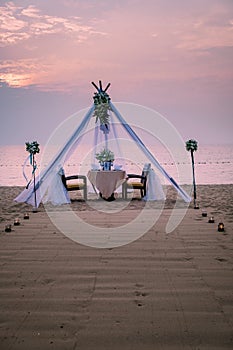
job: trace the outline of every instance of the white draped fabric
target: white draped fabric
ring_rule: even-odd
[[[74,145],[76,145],[79,140],[80,135],[87,126],[89,121],[93,114],[94,110],[94,104],[89,110],[80,124],[58,153],[36,179],[35,184],[35,191],[34,192],[34,184],[32,181],[29,187],[24,189],[15,199],[15,201],[20,202],[25,202],[32,205],[38,207],[42,200],[45,204],[48,200],[53,203],[62,204],[69,203],[69,199],[67,197],[62,191],[64,191],[64,186],[61,181],[59,188],[54,186],[54,182],[56,182],[58,173],[65,162],[70,156],[74,150]],[[36,204],[35,201],[35,192],[36,191]],[[60,203],[59,202],[58,198],[60,198]],[[57,196],[57,190],[59,193]]]
[[[191,198],[176,182],[165,170],[156,159],[153,154],[149,151],[142,141],[129,125],[127,123],[116,108],[110,101],[110,105],[112,110],[115,114],[118,119],[131,138],[135,141],[137,145],[151,162],[161,173],[173,186],[177,191],[183,199],[186,202],[190,202]]]
[[[71,202],[69,197],[68,192],[63,184],[62,179],[62,175],[64,175],[64,171],[62,167],[57,171],[55,171],[54,175],[51,176],[51,179],[50,186],[48,186],[43,198],[43,202],[45,203],[49,202],[54,205],[59,205]]]
[[[64,185],[63,185],[61,176],[63,172],[61,166],[56,167],[58,168],[53,168],[46,177],[46,181],[39,182],[38,177],[36,180],[36,185],[40,184],[39,188],[36,191],[36,203],[38,207],[41,201],[45,203],[49,202],[55,205],[67,204],[71,202],[67,191]],[[21,202],[25,202],[35,207],[34,187],[32,182],[29,187],[23,190],[20,194],[14,201]]]
[[[150,169],[147,176],[147,187],[146,196],[142,198],[146,201],[165,200],[166,198],[161,184],[160,180],[158,176],[154,171],[153,169]]]

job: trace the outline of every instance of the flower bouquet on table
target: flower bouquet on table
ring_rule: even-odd
[[[97,153],[96,154],[96,158],[99,162],[102,168],[102,170],[111,170],[111,166],[113,165],[114,158],[114,154],[111,150],[104,148],[101,152]]]

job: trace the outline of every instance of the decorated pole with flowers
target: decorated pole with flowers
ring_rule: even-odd
[[[30,154],[30,164],[31,164],[33,169],[32,172],[33,179],[34,193],[34,204],[35,204],[34,208],[37,208],[36,188],[35,176],[35,172],[37,168],[37,165],[35,159],[35,154],[40,152],[40,150],[39,145],[37,141],[34,141],[30,143],[28,142],[24,143],[26,144],[26,152],[27,150]]]
[[[194,208],[197,208],[196,197],[196,185],[195,178],[194,161],[194,152],[197,151],[198,146],[197,145],[197,141],[192,139],[191,139],[187,141],[186,142],[186,150],[191,152],[192,167],[193,179],[194,197]]]

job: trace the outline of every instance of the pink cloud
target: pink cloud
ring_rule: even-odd
[[[79,81],[83,79],[85,74],[88,70],[90,65],[89,61],[76,58],[70,59],[69,65],[64,65],[64,61],[54,55],[50,55],[45,58],[35,59],[5,60],[1,62],[0,75],[0,81],[7,83],[11,87],[25,87],[31,85],[35,85],[40,89],[46,91],[50,90],[67,92]]]
[[[38,9],[34,6],[33,5],[29,5],[29,6],[21,11],[21,15],[24,16],[32,18],[39,18],[41,17],[39,9]]]
[[[31,5],[24,9],[16,6],[12,3],[7,3],[6,6],[0,6],[0,15],[1,21],[0,30],[1,28],[0,44],[2,47],[17,43],[24,40],[27,40],[36,36],[55,34],[68,35],[75,35],[77,41],[82,42],[88,39],[89,35],[104,35],[106,34],[95,30],[92,26],[83,24],[80,18],[75,16],[65,18],[57,16],[43,15],[39,9]]]
[[[57,10],[53,15],[47,13],[32,5],[22,8],[12,4],[0,7],[0,12],[3,17],[3,29],[0,44],[5,48],[11,46],[15,48],[15,53],[11,58],[12,65],[2,69],[2,80],[10,84],[20,84],[20,74],[22,78],[22,87],[28,82],[35,85],[41,89],[60,89],[69,90],[75,85],[79,85],[93,76],[98,78],[103,77],[117,81],[124,79],[130,84],[135,86],[142,81],[178,81],[207,77],[215,77],[227,79],[232,76],[232,69],[229,69],[230,63],[225,58],[225,65],[221,64],[223,58],[212,49],[222,49],[233,46],[232,24],[231,13],[226,5],[212,6],[210,1],[208,6],[198,6],[193,3],[193,10],[172,5],[168,8],[161,2],[147,1],[147,8],[139,1],[132,10],[132,2],[128,0],[121,7],[104,1],[100,7],[99,17],[95,14],[93,3],[88,1],[84,3],[79,7],[75,1],[68,1],[69,11],[74,10],[72,16],[61,16]],[[91,11],[92,15],[84,16],[85,11]],[[11,21],[6,21],[9,16]]]
[[[15,13],[18,8],[16,7],[10,6],[10,4],[7,4],[6,7],[0,7],[0,11],[1,29],[3,31],[7,31],[10,29],[11,32],[13,32],[21,30],[25,27],[26,24],[25,21],[19,19],[15,17]]]

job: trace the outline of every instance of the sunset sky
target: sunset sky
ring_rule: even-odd
[[[22,144],[26,141],[36,140],[43,145],[57,125],[75,112],[92,104],[93,87],[89,82],[102,80],[104,85],[111,81],[109,92],[113,102],[123,101],[147,106],[159,112],[175,126],[185,140],[193,138],[204,144],[232,143],[233,117],[233,0],[46,0],[28,0],[6,1],[0,0],[0,93],[1,115],[1,144]]]

